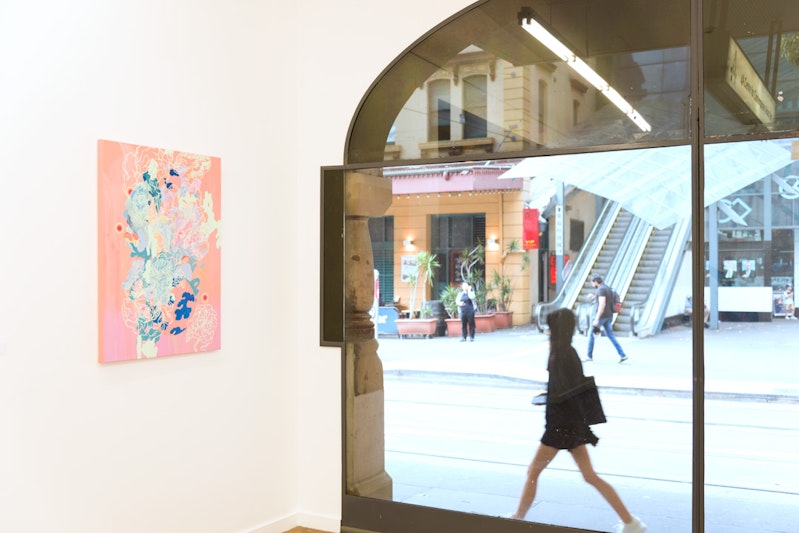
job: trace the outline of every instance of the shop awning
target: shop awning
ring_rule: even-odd
[[[538,181],[557,180],[620,203],[624,208],[660,229],[667,227],[682,218],[691,217],[691,154],[689,145],[619,151],[547,156],[525,159],[499,178],[534,178],[533,185]],[[765,141],[745,142],[705,145],[705,207],[782,168],[791,163],[790,152],[776,143]]]

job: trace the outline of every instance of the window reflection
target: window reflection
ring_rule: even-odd
[[[567,51],[564,55],[523,29],[519,17],[523,9],[515,2],[489,1],[448,24],[447,31],[421,42],[370,92],[353,127],[349,157],[351,163],[400,159],[473,158],[486,153],[508,153],[544,149],[687,139],[688,134],[689,54],[688,0],[672,0],[657,3],[664,17],[672,21],[667,32],[649,8],[626,6],[620,18],[600,2],[565,2],[533,7],[527,14]],[[395,126],[390,132],[379,126],[390,122]],[[625,115],[629,106],[635,111]]]
[[[706,94],[706,133],[711,136],[792,131],[799,127],[799,47],[799,5],[789,0],[768,0],[761,2],[751,2],[744,0],[718,0],[704,2],[704,51]]]
[[[685,138],[687,133],[688,47],[589,58],[590,69],[604,77],[601,81],[623,90],[626,105],[634,104],[636,114],[645,118],[646,129],[642,130],[583,77],[569,68],[566,63],[549,56],[539,64],[515,65],[498,55],[470,46],[433,73],[427,81],[413,92],[397,118],[397,131],[403,158],[418,159],[493,152],[509,152],[535,149]],[[417,135],[423,131],[414,127],[414,118],[427,112],[429,125],[426,137]],[[416,102],[428,102],[427,108],[420,108]]]

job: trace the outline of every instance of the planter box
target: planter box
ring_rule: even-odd
[[[400,338],[406,338],[411,335],[420,335],[429,338],[433,337],[435,334],[438,320],[434,318],[428,319],[398,319],[395,321],[397,328],[397,332]]]
[[[494,313],[489,315],[476,315],[475,318],[476,333],[486,333],[495,331],[497,327]],[[460,337],[462,331],[460,318],[454,318],[450,319],[446,319],[447,332],[447,336],[452,337]]]
[[[487,315],[476,315],[475,317],[476,333],[485,333],[492,332],[496,330],[496,323],[494,314]]]
[[[447,334],[448,337],[456,338],[461,336],[461,322],[459,318],[449,318],[445,320],[446,324]]]
[[[513,311],[498,311],[494,314],[495,318],[496,329],[506,329],[512,327],[512,321]]]

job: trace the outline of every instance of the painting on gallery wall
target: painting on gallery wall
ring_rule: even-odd
[[[221,298],[220,285],[221,162],[219,158],[165,149],[101,140],[98,144],[99,330],[99,361],[104,363],[217,350],[220,346]]]

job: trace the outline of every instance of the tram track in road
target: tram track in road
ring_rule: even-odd
[[[529,463],[519,463],[495,460],[491,461],[447,455],[433,455],[424,453],[387,449],[387,454],[394,454],[401,457],[410,462],[413,458],[437,461],[449,461],[467,463],[461,467],[465,470],[469,469],[469,464],[479,465],[484,468],[493,466],[514,468],[519,470],[521,477]],[[615,479],[623,479],[633,482],[660,483],[690,487],[692,483],[688,480],[678,480],[661,477],[622,474],[598,470],[598,474],[613,484]],[[759,487],[745,486],[738,484],[726,484],[706,482],[705,486],[717,489],[745,491],[755,494],[766,495],[770,494],[786,496],[799,496],[799,491]],[[579,476],[579,472],[574,468],[567,468],[555,466],[549,466],[547,472],[559,472],[563,474],[573,474]],[[408,483],[408,480],[402,480],[403,483]],[[387,459],[388,464],[392,461]]]
[[[384,382],[415,382],[419,384],[427,384],[463,386],[473,385],[506,389],[544,390],[546,386],[545,371],[542,375],[542,379],[531,379],[500,374],[478,374],[466,372],[445,372],[429,370],[395,370],[384,371]],[[704,395],[705,401],[741,401],[784,405],[799,405],[799,396],[791,394],[775,394],[744,392],[726,392],[706,391]],[[597,384],[600,392],[643,397],[693,399],[693,391],[668,388],[605,385]]]
[[[385,421],[386,453],[409,460],[427,458],[434,461],[463,461],[462,465],[493,465],[524,469],[531,458],[544,425],[544,409],[530,404],[531,397],[540,389],[527,383],[490,380],[444,382],[389,377],[385,384],[386,417]],[[775,404],[743,401],[709,400],[706,404],[706,486],[787,495],[799,495],[799,457],[792,443],[799,441],[799,405],[791,403]],[[601,462],[603,475],[654,482],[691,484],[692,416],[690,399],[603,390],[601,395],[609,423],[597,426],[596,430],[604,444],[591,451]],[[553,463],[552,469],[565,472],[576,472],[565,453],[566,462]],[[766,447],[756,437],[764,438],[770,443]]]

